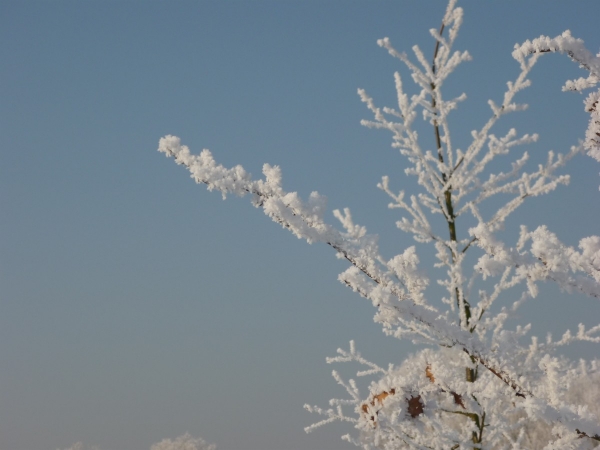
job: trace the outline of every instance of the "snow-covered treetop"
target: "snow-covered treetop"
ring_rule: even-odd
[[[462,23],[462,9],[450,1],[439,30],[430,30],[436,44],[432,62],[417,45],[412,48],[414,59],[396,50],[387,37],[377,43],[404,64],[420,91],[408,97],[399,71],[394,74],[398,105],[380,108],[364,89],[357,92],[374,117],[362,125],[392,132],[392,144],[409,163],[406,174],[415,176],[421,192],[407,197],[404,191],[393,191],[391,178],[384,175],[377,186],[391,198],[390,206],[404,213],[396,225],[419,243],[435,246],[437,262],[434,272],[422,269],[415,245],[388,259],[382,256],[376,235],[368,234],[365,227],[355,224],[349,209],[333,211],[341,229],[325,222],[326,198],[314,191],[307,200],[283,189],[281,168],[264,164],[263,179],[254,179],[240,166],[226,168],[216,162],[208,149],[195,156],[176,136],[161,137],[158,150],[187,168],[195,181],[223,194],[250,195],[254,206],[262,208],[267,216],[309,243],[324,242],[350,264],[338,279],[375,306],[375,318],[386,334],[429,346],[399,368],[382,369],[359,356],[352,343],[349,352],[343,351],[331,362],[356,361],[370,367],[359,375],[381,374],[367,399],[361,397],[353,381],[346,382],[335,372],[334,377],[345,387],[351,399],[331,401],[335,409],[307,408],[328,416],[316,426],[336,420],[350,421],[362,432],[359,439],[345,437],[363,448],[527,448],[533,445],[525,430],[529,424],[545,424],[544,448],[584,448],[600,438],[599,417],[581,405],[567,401],[582,380],[595,377],[599,367],[595,361],[575,365],[554,354],[557,348],[575,341],[600,342],[600,325],[587,329],[582,325],[575,331],[567,330],[559,340],[531,338],[527,345],[524,341],[530,326],[507,329],[506,322],[524,302],[539,295],[539,282],[553,282],[563,293],[578,293],[600,300],[600,236],[582,238],[577,249],[565,245],[544,225],[530,231],[523,225],[517,242],[504,243],[496,236],[510,216],[531,197],[548,194],[569,182],[569,175],[560,172],[569,160],[584,151],[600,162],[600,116],[597,107],[600,91],[590,94],[584,104],[591,117],[585,140],[561,154],[549,150],[545,163],[529,168],[527,151],[514,156],[511,171],[494,171],[494,161],[501,155],[513,155],[517,147],[537,141],[538,134],[519,134],[513,127],[502,137],[491,133],[496,123],[509,113],[525,110],[528,106],[514,102],[518,93],[530,85],[529,74],[542,54],[561,51],[587,71],[589,76],[565,83],[565,90],[578,91],[596,86],[600,78],[600,60],[567,32],[553,39],[544,36],[515,47],[513,54],[520,73],[509,83],[500,101],[487,100],[492,114],[484,125],[471,133],[470,144],[462,150],[454,145],[448,118],[466,97],[465,93],[447,101],[442,93],[445,80],[460,64],[471,59],[469,52],[452,50]],[[435,132],[436,148],[424,148],[413,125],[421,116]],[[438,274],[443,273],[435,282],[447,291],[441,302],[431,295],[430,274]],[[493,197],[504,200],[492,215],[485,215],[479,206]],[[466,215],[475,226],[459,230],[457,219]],[[342,410],[343,405],[353,405],[356,417],[348,417]],[[475,264],[467,264],[466,254],[476,253]],[[438,223],[442,223],[449,235],[440,235]]]

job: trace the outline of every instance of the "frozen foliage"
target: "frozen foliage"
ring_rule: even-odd
[[[326,416],[306,431],[333,421],[352,422],[359,434],[343,438],[365,449],[435,448],[538,449],[587,449],[600,442],[600,364],[596,361],[571,362],[555,353],[557,349],[575,341],[600,342],[600,326],[567,330],[559,339],[528,337],[530,325],[508,328],[507,321],[524,302],[537,296],[540,282],[553,282],[564,292],[600,298],[600,236],[582,238],[577,249],[565,245],[544,225],[531,231],[522,225],[518,241],[506,244],[497,237],[509,216],[531,197],[550,193],[570,178],[559,171],[575,155],[586,152],[600,161],[600,119],[597,107],[598,91],[584,102],[591,119],[585,141],[563,154],[549,151],[545,163],[527,170],[528,152],[515,157],[509,172],[495,172],[492,163],[498,156],[512,154],[516,147],[537,141],[537,134],[519,135],[514,128],[502,137],[490,133],[499,118],[528,107],[514,102],[515,95],[530,85],[529,73],[544,52],[564,52],[588,72],[590,76],[566,83],[565,90],[580,90],[595,86],[600,78],[600,61],[567,32],[554,39],[543,37],[516,47],[513,55],[520,69],[515,81],[509,82],[500,103],[488,100],[492,115],[482,128],[473,131],[467,149],[454,147],[447,117],[467,95],[448,100],[441,95],[444,82],[457,66],[471,58],[468,52],[452,51],[462,20],[462,9],[450,1],[439,30],[430,30],[436,44],[432,63],[417,46],[412,47],[416,61],[397,51],[386,37],[377,43],[406,66],[420,91],[411,97],[405,93],[400,73],[394,74],[398,106],[380,108],[363,89],[357,92],[374,117],[362,125],[392,132],[393,145],[409,162],[406,174],[415,176],[421,192],[406,199],[404,192],[392,190],[390,178],[384,175],[378,187],[391,198],[390,208],[398,208],[404,215],[396,226],[413,237],[420,247],[431,244],[437,253],[437,265],[428,273],[420,266],[416,246],[388,259],[381,255],[377,237],[353,221],[350,210],[333,211],[342,226],[341,230],[324,221],[326,199],[314,191],[306,201],[283,189],[280,167],[263,165],[264,179],[254,179],[240,166],[229,169],[217,164],[208,149],[195,156],[176,136],[161,138],[158,149],[188,169],[195,181],[223,194],[250,195],[254,205],[275,221],[309,243],[322,242],[333,248],[338,256],[350,264],[338,279],[374,305],[376,320],[387,334],[427,346],[398,366],[382,368],[361,357],[353,345],[328,362],[354,361],[367,366],[358,376],[375,376],[367,397],[360,393],[354,380],[345,381],[336,371],[332,375],[346,390],[350,398],[331,400],[329,409],[307,406],[307,410]],[[423,149],[415,129],[415,119],[422,116],[436,134],[435,150]],[[446,292],[441,303],[429,288],[431,274]],[[481,205],[492,197],[504,202],[490,215]],[[459,230],[455,221],[463,215],[470,228]],[[449,231],[447,238],[439,234],[440,224]]]
[[[600,82],[600,54],[594,56],[585,48],[581,39],[572,38],[570,31],[565,31],[562,35],[552,38],[542,36],[532,41],[527,41],[521,45],[516,45],[512,56],[517,60],[525,58],[529,55],[553,52],[565,53],[589,73],[587,78],[582,77],[575,80],[568,80],[563,87],[563,91],[580,91],[594,87]],[[585,109],[591,116],[584,145],[590,155],[600,162],[600,113],[597,107],[600,96],[600,89],[588,95],[585,101]]]
[[[399,449],[404,448],[520,448],[524,449],[561,448],[593,448],[597,443],[590,439],[575,438],[563,424],[532,413],[539,413],[540,401],[519,401],[512,395],[498,395],[494,374],[488,371],[476,371],[475,381],[469,382],[464,375],[466,368],[474,367],[465,355],[457,348],[426,349],[410,357],[398,367],[382,368],[364,359],[355,349],[354,342],[350,342],[350,351],[338,349],[338,357],[328,359],[329,363],[349,362],[354,361],[366,366],[367,370],[358,372],[357,376],[379,374],[379,380],[371,384],[371,394],[366,398],[361,397],[354,381],[345,382],[334,370],[333,377],[347,390],[351,400],[330,400],[331,409],[325,410],[318,407],[306,407],[312,411],[329,417],[307,428],[308,431],[335,420],[351,421],[361,433],[359,440],[347,435],[343,438],[363,448]],[[557,409],[571,408],[591,417],[600,417],[600,373],[597,360],[590,364],[582,362],[579,367],[571,366],[566,361],[546,356],[540,360],[524,359],[518,370],[522,378],[539,377],[540,366],[548,377],[546,385],[534,386],[533,395],[551,397]],[[342,410],[343,405],[354,405],[359,417],[347,417]]]

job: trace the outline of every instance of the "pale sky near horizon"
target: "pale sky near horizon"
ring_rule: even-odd
[[[153,443],[188,432],[217,444],[219,450],[338,450],[355,448],[338,437],[352,431],[348,425],[330,425],[305,435],[303,428],[321,418],[302,410],[305,403],[326,407],[328,399],[346,394],[334,381],[325,359],[353,338],[364,356],[380,364],[399,363],[414,346],[385,337],[373,320],[373,308],[336,281],[346,266],[328,248],[299,241],[250,205],[249,199],[226,199],[193,183],[185,171],[156,151],[160,136],[175,134],[196,153],[207,147],[226,166],[241,164],[257,177],[264,162],[282,166],[284,187],[305,197],[314,189],[328,196],[330,209],[350,207],[356,221],[380,236],[389,256],[415,243],[394,227],[399,211],[386,209],[388,198],[375,187],[382,175],[389,175],[395,188],[415,192],[415,181],[403,174],[405,163],[385,132],[365,129],[358,122],[372,117],[355,92],[362,87],[382,106],[394,104],[393,71],[400,70],[409,87],[409,74],[375,42],[386,35],[398,50],[409,50],[416,43],[429,55],[434,47],[428,29],[438,27],[445,8],[445,1],[176,1],[5,1],[0,1],[0,124],[4,140],[0,170],[0,285],[0,450],[57,450],[79,441],[102,450],[148,450]],[[510,0],[502,2],[458,2],[466,11],[456,49],[468,50],[474,59],[457,70],[445,87],[448,97],[466,91],[468,98],[454,114],[455,140],[463,149],[471,131],[489,118],[488,97],[500,101],[506,82],[518,75],[518,65],[510,56],[514,44],[544,34],[554,36],[569,28],[594,53],[600,50],[598,1],[560,2]],[[540,133],[540,141],[527,149],[536,165],[550,148],[563,153],[584,136],[587,120],[580,95],[559,91],[564,81],[584,74],[564,56],[545,56],[531,74],[533,86],[516,100],[530,104],[529,111],[505,117],[497,132]],[[582,155],[568,166],[572,184],[544,198],[535,198],[510,220],[508,235],[522,222],[531,227],[546,223],[565,242],[574,246],[582,237],[600,233],[600,164]],[[533,322],[535,333],[560,332],[600,316],[598,301],[564,295],[549,286],[541,297],[522,309],[522,323]],[[573,358],[598,356],[597,346],[578,345],[566,350]],[[433,138],[423,134],[425,146],[433,147]]]

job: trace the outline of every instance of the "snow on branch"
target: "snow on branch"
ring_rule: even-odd
[[[422,285],[424,281],[417,279],[411,280],[410,271],[401,272],[404,280],[394,281],[392,277],[397,276],[389,267],[381,267],[382,258],[378,252],[376,240],[364,233],[343,234],[323,222],[324,199],[316,193],[312,193],[308,203],[302,202],[296,193],[286,193],[281,186],[281,171],[266,164],[263,170],[266,180],[253,180],[241,166],[228,169],[216,164],[209,151],[204,149],[200,156],[192,155],[187,146],[181,145],[179,137],[167,136],[160,140],[159,151],[175,158],[176,163],[186,166],[197,183],[206,184],[209,190],[217,189],[224,195],[231,193],[242,196],[248,193],[253,194],[253,205],[262,208],[267,215],[300,238],[305,239],[309,242],[325,242],[336,250],[338,254],[350,262],[352,266],[340,276],[340,280],[364,297],[370,299],[378,309],[376,320],[382,324],[387,333],[404,337],[408,335],[417,340],[460,349],[510,387],[518,397],[532,398],[532,392],[521,385],[514,369],[506,365],[507,358],[496,351],[494,356],[484,343],[473,334],[454,323],[431,306],[417,303],[412,297],[406,283],[413,280],[416,286]],[[586,268],[594,267],[596,254],[581,261]],[[577,416],[563,411],[558,417],[566,417],[570,421],[577,421]],[[396,258],[391,266],[415,267],[413,262],[407,265]],[[354,225],[338,213],[347,227],[354,229]],[[589,246],[586,246],[586,255],[590,255]],[[409,248],[408,257],[414,259]]]
[[[514,268],[516,278],[522,282],[526,280],[530,296],[535,297],[538,291],[536,283],[540,281],[554,281],[564,292],[571,292],[575,291],[594,298],[600,298],[600,237],[594,236],[582,239],[579,244],[580,252],[561,243],[556,235],[548,230],[546,226],[541,226],[532,232],[528,232],[526,227],[522,226],[519,242],[516,248],[508,248],[501,242],[493,238],[489,229],[483,223],[469,231],[477,240],[478,244],[486,253],[480,257],[475,269],[485,276],[493,276],[508,268]],[[531,249],[523,252],[524,245],[531,240]],[[516,284],[515,278],[510,283],[510,288]]]
[[[570,59],[579,64],[581,68],[589,72],[589,76],[585,78],[581,77],[574,80],[568,80],[563,87],[563,91],[579,91],[595,87],[600,80],[600,54],[594,55],[585,48],[583,40],[572,37],[569,30],[554,38],[542,36],[531,41],[527,41],[520,45],[515,45],[513,57],[519,60],[531,54],[554,53],[563,53],[568,55]],[[584,101],[585,109],[591,116],[584,143],[589,155],[600,162],[600,112],[598,108],[598,102],[600,98],[600,90],[590,94]]]

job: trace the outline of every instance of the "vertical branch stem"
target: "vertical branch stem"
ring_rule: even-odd
[[[447,222],[449,230],[450,240],[456,242],[457,240],[456,225],[455,221],[456,217],[454,211],[452,199],[452,186],[448,185],[444,193],[444,197],[447,213]],[[434,119],[434,129],[438,156],[438,160],[444,164],[444,158],[439,125],[436,119]],[[470,306],[467,300],[463,298],[463,305],[466,322],[468,328],[471,316]],[[437,40],[434,52],[432,66],[432,71],[435,76],[436,70],[436,60],[441,42]],[[458,286],[455,290],[457,305],[460,312],[461,306],[460,300],[461,294]],[[442,171],[442,181],[446,184],[452,174]],[[437,108],[436,98],[432,94],[431,104],[433,109]],[[438,34],[441,36],[444,30],[446,24],[442,23]],[[432,81],[431,86],[432,92],[436,90],[436,85]],[[453,250],[452,254],[453,262],[458,259]]]
[[[444,169],[441,174],[444,184],[448,186],[444,192],[444,198],[447,215],[445,215],[447,222],[451,241],[456,242],[457,238],[455,216],[452,199],[452,185],[447,183],[451,176],[451,172],[446,172]],[[470,305],[467,300],[463,297],[461,302],[461,291],[457,285],[455,292],[457,305],[459,312],[464,312],[465,322],[465,326],[468,328],[471,317]],[[472,443],[481,445],[485,418],[485,413],[481,417],[475,413],[473,419],[479,432],[473,432]],[[438,122],[435,118],[433,123],[439,163],[444,163],[444,157],[439,126]],[[466,367],[465,372],[466,382],[476,382],[477,372],[476,368]],[[437,40],[433,57],[432,68],[432,72],[435,76],[436,70],[436,60],[441,42]],[[434,114],[437,106],[435,92],[437,85],[432,81],[431,86],[432,93],[431,104]],[[453,249],[452,254],[453,265],[458,263],[458,256]],[[446,25],[442,22],[439,32],[440,37]],[[476,363],[475,359],[471,357],[472,363]]]

